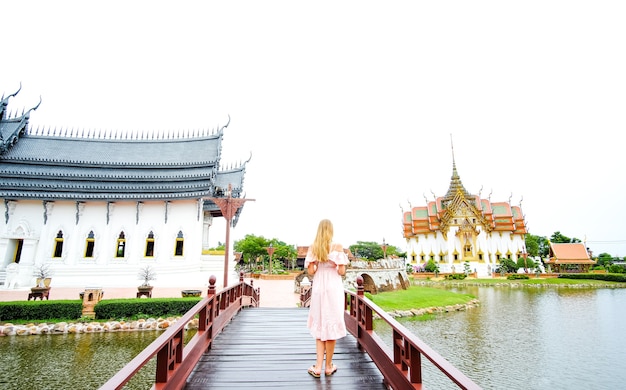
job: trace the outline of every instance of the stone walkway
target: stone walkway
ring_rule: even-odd
[[[297,307],[299,300],[299,294],[294,293],[294,280],[278,280],[252,279],[246,278],[246,282],[253,281],[253,286],[260,289],[261,298],[260,303],[260,307]],[[196,289],[202,291],[202,297],[206,296],[207,291],[207,287],[182,287],[178,288],[170,287],[161,287],[155,286],[152,292],[152,298],[158,298],[181,297],[181,291],[188,289]],[[62,299],[79,299],[80,292],[84,291],[84,288],[70,288],[56,287],[52,286],[50,291],[49,300]],[[121,288],[111,288],[103,287],[104,295],[104,299],[121,298],[136,298],[137,287]],[[11,289],[0,289],[0,301],[18,301],[27,300],[30,288]]]

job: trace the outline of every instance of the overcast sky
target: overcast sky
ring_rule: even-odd
[[[626,1],[536,1],[202,1],[192,2],[126,1],[13,1],[0,2],[3,43],[0,58],[0,95],[14,93],[22,82],[22,91],[11,101],[10,108],[33,108],[42,97],[42,104],[31,116],[31,127],[121,130],[175,130],[219,128],[232,118],[223,138],[222,164],[226,166],[248,160],[244,188],[249,199],[231,236],[235,241],[249,234],[279,239],[293,245],[309,245],[321,218],[329,218],[335,223],[335,239],[346,246],[362,241],[386,242],[403,250],[402,211],[447,193],[452,171],[452,139],[457,170],[468,192],[521,206],[531,234],[549,237],[556,231],[585,241],[593,252],[626,256],[625,148],[623,134],[626,127]],[[224,220],[215,222],[211,242],[225,241]]]

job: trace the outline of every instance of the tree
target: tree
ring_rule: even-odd
[[[542,258],[548,257],[549,253],[549,244],[547,238],[542,236],[537,236],[530,234],[525,234],[525,245],[529,256],[534,257],[538,256]]]
[[[385,253],[382,249],[381,244],[375,242],[371,242],[357,241],[357,243],[349,246],[350,251],[354,254],[355,257],[366,260],[373,261],[384,258]],[[386,252],[386,256],[398,255],[398,250],[395,246],[387,245]]]
[[[513,273],[517,272],[518,268],[516,263],[512,260],[507,258],[503,258],[500,263],[498,267],[499,268],[496,268],[495,272],[500,272]]]
[[[570,238],[565,236],[560,233],[560,231],[555,231],[549,240],[553,243],[577,243],[581,242],[581,240],[577,238]]]
[[[284,260],[291,261],[297,257],[297,250],[293,245],[289,245],[275,238],[271,239],[267,239],[261,236],[247,235],[241,240],[235,241],[234,246],[234,250],[242,253],[243,264],[247,266],[256,265],[256,259],[261,259],[263,264],[269,263],[269,255],[267,249],[270,245],[274,248],[274,252],[272,256],[272,271],[277,271],[283,269]]]
[[[597,258],[597,264],[598,266],[607,267],[613,264],[614,259],[612,258],[614,257],[607,253],[601,253]]]
[[[516,264],[518,269],[523,268],[527,271],[531,270],[536,268],[536,265],[534,261],[530,258],[524,259],[523,257],[519,257]]]

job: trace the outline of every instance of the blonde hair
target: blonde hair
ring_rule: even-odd
[[[333,238],[333,226],[331,221],[327,219],[324,219],[320,221],[315,239],[312,245],[312,253],[317,260],[321,262],[328,261],[328,255],[330,250],[330,246]]]

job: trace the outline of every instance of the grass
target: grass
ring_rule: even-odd
[[[462,294],[436,288],[419,286],[412,286],[405,290],[401,290],[379,293],[375,295],[367,295],[371,300],[385,311],[404,310],[416,309],[432,307],[440,307],[459,304],[465,304],[476,297],[469,294]]]
[[[588,279],[578,279],[556,278],[536,278],[530,275],[530,279],[520,279],[512,280],[495,278],[481,279],[468,278],[461,280],[455,280],[451,282],[457,283],[478,284],[501,284],[505,283],[526,284],[566,285],[575,285],[579,284],[605,286],[608,284],[621,284],[620,282],[616,282]],[[444,281],[440,281],[443,285]],[[433,281],[437,283],[438,281]]]

